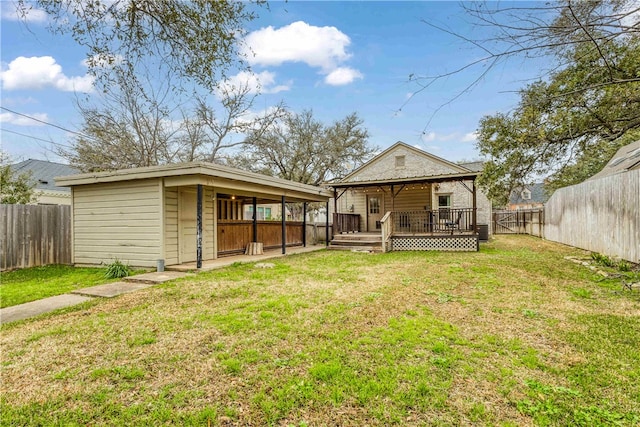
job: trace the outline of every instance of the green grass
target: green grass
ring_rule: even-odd
[[[41,267],[36,267],[0,273],[0,307],[7,307],[69,292],[78,289],[114,281],[104,277],[105,272],[104,268],[79,268],[62,265],[50,265]]]
[[[375,255],[324,251],[274,260],[274,269],[259,269],[250,264],[239,264],[45,317],[3,326],[0,341],[3,349],[0,390],[1,425],[283,425],[287,426],[340,425],[634,426],[640,424],[640,293],[623,291],[619,285],[563,258],[568,255],[586,256],[584,252],[525,236],[505,236],[481,247],[480,253],[391,253]]]

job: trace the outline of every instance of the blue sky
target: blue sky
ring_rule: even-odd
[[[425,20],[465,35],[482,36],[479,29],[470,25],[458,2],[271,2],[269,10],[260,7],[258,19],[248,24],[245,40],[255,54],[249,56],[255,80],[259,80],[263,91],[258,103],[262,109],[282,101],[295,113],[311,108],[319,120],[329,123],[356,111],[370,134],[370,142],[383,149],[400,140],[452,161],[469,160],[479,157],[475,147],[474,133],[482,116],[507,111],[517,103],[516,90],[540,72],[539,64],[514,60],[497,67],[476,86],[433,115],[434,111],[458,94],[479,76],[483,69],[476,67],[442,80],[408,100],[419,87],[409,81],[409,75],[433,75],[449,72],[481,57],[483,53],[451,35],[426,25]],[[47,33],[47,16],[36,10],[30,16],[28,26],[14,18],[12,2],[1,1],[1,64],[2,106],[70,130],[80,130],[81,120],[75,108],[76,91],[91,92],[91,80],[83,63],[85,52],[71,38]],[[56,144],[68,145],[72,135],[67,132],[20,116],[3,109],[0,113],[2,148],[16,160],[32,158],[60,161],[50,149]],[[247,74],[231,74],[232,79],[247,79]]]

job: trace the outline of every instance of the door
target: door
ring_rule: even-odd
[[[197,196],[195,192],[179,191],[179,241],[180,247],[179,262],[182,263],[196,261],[197,257],[197,201]]]
[[[367,231],[381,231],[381,226],[380,221],[384,214],[384,200],[382,196],[378,195],[367,196]]]

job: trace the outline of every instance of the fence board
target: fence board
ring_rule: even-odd
[[[544,219],[544,209],[515,210],[493,211],[493,229],[495,234],[527,234],[539,237],[543,237]]]
[[[0,238],[2,242],[0,250],[0,270],[5,270],[51,264],[71,264],[71,234],[70,230],[71,214],[70,206],[52,205],[0,205]]]
[[[545,205],[545,238],[554,241],[634,262],[640,261],[640,169],[589,181],[557,190]]]

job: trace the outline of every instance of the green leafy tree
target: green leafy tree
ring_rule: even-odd
[[[363,122],[355,112],[328,126],[315,119],[310,109],[299,114],[289,113],[266,131],[252,132],[247,138],[248,145],[242,154],[228,159],[230,165],[253,171],[307,184],[317,185],[328,180],[344,176],[355,166],[362,164],[372,156],[376,149],[368,144],[368,132],[363,126]]]
[[[18,12],[26,15],[34,5],[43,10],[50,16],[50,29],[53,33],[70,34],[78,44],[87,48],[87,62],[90,70],[98,79],[98,83],[105,91],[109,88],[113,68],[133,77],[139,64],[153,62],[156,66],[165,67],[174,75],[195,81],[198,85],[213,90],[218,80],[232,64],[238,64],[238,41],[245,23],[256,18],[256,13],[246,8],[247,3],[233,0],[193,0],[189,1],[175,0],[152,1],[146,0],[34,0],[17,0]]]
[[[640,81],[632,81],[634,76],[640,76],[640,38],[630,37],[623,43],[610,43],[596,51],[583,44],[574,50],[573,64],[551,74],[547,81],[539,81],[529,85],[520,92],[520,102],[514,110],[507,114],[500,113],[482,118],[478,133],[478,145],[481,154],[489,158],[479,183],[489,189],[489,195],[495,203],[502,204],[512,189],[528,182],[535,176],[547,176],[547,188],[551,190],[583,181],[601,169],[621,145],[628,143],[640,126]],[[620,84],[602,84],[612,78]],[[608,61],[599,52],[606,48]]]
[[[11,166],[9,156],[0,151],[0,203],[5,204],[27,204],[35,201],[35,183],[32,179],[30,173],[26,173],[16,174]]]

